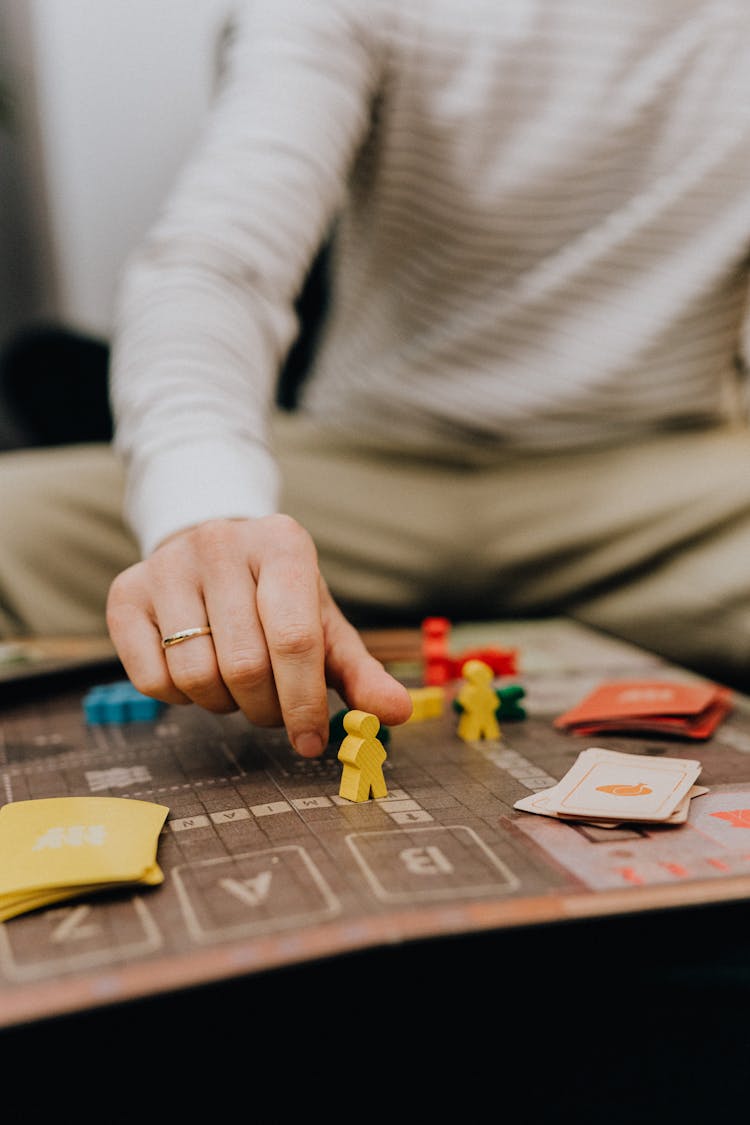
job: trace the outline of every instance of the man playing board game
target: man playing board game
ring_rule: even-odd
[[[409,696],[366,652],[350,621],[566,613],[739,687],[747,687],[750,649],[750,462],[745,365],[750,227],[750,22],[744,0],[623,0],[600,6],[573,0],[424,0],[259,0],[242,5],[211,122],[148,237],[124,273],[110,370],[117,446],[6,455],[0,583],[5,634],[91,632],[107,624],[128,675],[139,690],[171,703],[194,701],[216,713],[240,708],[255,724],[281,723],[302,755],[319,755],[327,735],[326,682],[387,725],[408,717]],[[293,413],[275,409],[276,379],[297,331],[295,300],[320,247],[328,247],[328,302],[314,358]]]

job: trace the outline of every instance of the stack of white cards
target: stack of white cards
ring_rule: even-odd
[[[513,808],[559,819],[582,821],[604,827],[613,827],[622,822],[641,822],[665,824],[682,824],[688,819],[690,799],[707,792],[707,788],[694,785],[703,765],[697,760],[629,754],[593,747],[581,752],[573,766],[556,785],[516,801]]]

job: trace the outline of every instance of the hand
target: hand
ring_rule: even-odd
[[[316,549],[309,534],[291,517],[277,515],[256,519],[224,519],[207,522],[172,536],[145,559],[121,573],[110,586],[106,624],[127,676],[138,691],[169,704],[194,703],[216,714],[240,711],[254,724],[264,727],[284,725],[294,748],[302,757],[318,757],[328,742],[328,686],[336,690],[347,706],[376,714],[384,726],[405,722],[413,709],[408,691],[368,652],[360,636],[338,608],[319,572]],[[161,639],[177,631],[210,623],[212,632],[163,649]]]

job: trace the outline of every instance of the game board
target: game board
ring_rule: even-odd
[[[332,744],[320,761],[297,758],[282,731],[256,729],[239,715],[215,717],[194,707],[167,709],[156,722],[87,726],[80,703],[87,685],[56,690],[47,683],[34,699],[7,697],[0,716],[0,774],[4,802],[51,796],[102,794],[160,802],[170,809],[158,846],[165,883],[133,893],[110,892],[13,918],[0,926],[0,1026],[14,1026],[59,1013],[73,1012],[377,946],[587,917],[596,918],[688,904],[738,900],[750,893],[750,700],[736,696],[734,710],[708,742],[686,744],[668,738],[600,737],[596,744],[624,751],[701,758],[707,794],[692,802],[689,822],[683,826],[609,829],[567,824],[513,810],[514,801],[561,778],[588,741],[553,729],[552,720],[604,679],[639,677],[695,678],[645,652],[560,620],[455,626],[450,643],[459,648],[479,644],[517,647],[521,659],[518,674],[506,680],[525,686],[526,719],[503,724],[499,742],[464,743],[456,736],[457,714],[449,703],[440,717],[392,729],[384,769],[389,794],[380,800],[352,803],[338,796],[341,767]],[[419,631],[365,633],[370,649],[410,686],[420,684]],[[342,702],[331,695],[332,715]]]

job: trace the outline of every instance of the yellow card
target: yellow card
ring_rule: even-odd
[[[0,900],[0,923],[20,914],[59,903],[71,898],[80,897],[88,893],[100,892],[109,889],[109,884],[100,884],[53,889],[16,895],[3,896]]]
[[[160,881],[154,869],[159,835],[169,811],[166,806],[127,798],[97,797],[62,797],[11,802],[0,808],[0,897],[48,889],[117,882]]]
[[[140,885],[156,885],[164,881],[164,874],[155,862],[141,878],[132,882],[99,883],[93,884],[79,884],[74,886],[57,888],[44,888],[34,891],[0,896],[0,923],[20,914],[59,903],[71,898],[78,898],[124,886],[133,887]]]

